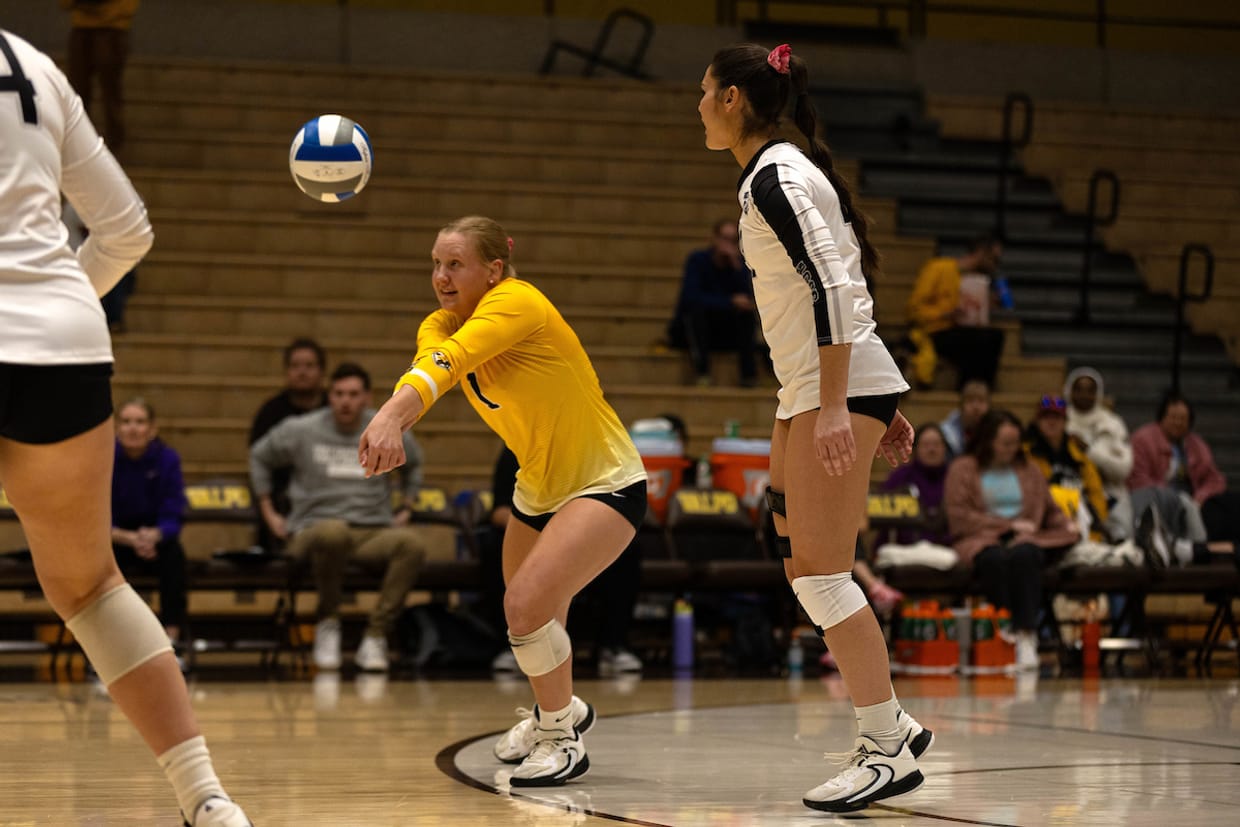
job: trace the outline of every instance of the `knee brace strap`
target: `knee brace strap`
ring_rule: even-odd
[[[566,661],[571,655],[571,641],[566,631],[557,619],[553,619],[529,635],[515,636],[509,633],[509,641],[518,665],[526,676],[539,676],[549,673]]]
[[[775,541],[776,547],[781,558],[788,559],[792,558],[792,550],[790,537],[777,535]]]
[[[850,573],[796,577],[791,583],[798,600],[812,621],[823,629],[831,629],[868,605],[863,591],[853,580]]]
[[[772,513],[786,517],[786,500],[784,492],[777,492],[768,486],[765,492],[766,501]]]
[[[152,611],[126,582],[107,592],[66,621],[66,626],[78,641],[106,687],[158,655],[173,651],[167,635]]]

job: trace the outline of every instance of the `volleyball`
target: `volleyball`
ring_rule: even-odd
[[[309,121],[296,133],[290,148],[289,165],[295,184],[308,196],[323,202],[339,202],[354,196],[364,188],[371,174],[373,157],[370,139],[362,127],[349,118],[335,114],[323,114]]]

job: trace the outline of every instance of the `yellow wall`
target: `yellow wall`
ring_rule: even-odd
[[[553,0],[556,16],[573,18],[602,19],[615,8],[623,6],[650,16],[657,23],[711,25],[715,23],[716,11],[716,0],[578,0]],[[543,16],[545,9],[545,0],[347,0],[350,5],[360,8],[404,9],[422,12],[441,12],[520,16]],[[274,0],[280,2],[319,5],[338,5],[339,0]]]
[[[1096,30],[1091,18],[1096,8],[1095,0],[928,0],[927,35],[932,38],[992,42],[1014,42],[1090,48],[1096,44]],[[1106,35],[1109,48],[1152,51],[1205,52],[1240,52],[1240,32],[1211,28],[1193,29],[1108,24]],[[650,16],[658,24],[712,25],[716,22],[717,0],[553,0],[557,17],[603,19],[614,7],[627,6]],[[1106,0],[1109,17],[1162,18],[1240,23],[1240,3],[1235,0],[1195,0],[1177,3],[1171,0]],[[519,16],[543,16],[545,0],[347,0],[353,7]],[[771,19],[777,20],[857,26],[877,26],[877,10],[772,1],[767,4]],[[1090,21],[1057,21],[936,12],[934,7],[947,5],[1046,11],[1089,15]],[[758,4],[755,0],[738,0],[737,21],[758,18]],[[907,14],[894,10],[888,14],[887,25],[903,31],[907,29]],[[273,0],[277,2],[336,6],[340,0]]]

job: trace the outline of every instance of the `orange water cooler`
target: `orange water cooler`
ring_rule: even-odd
[[[769,484],[770,440],[731,438],[716,438],[712,446],[711,465],[713,487],[733,492],[749,510],[751,517],[756,518],[759,506]]]

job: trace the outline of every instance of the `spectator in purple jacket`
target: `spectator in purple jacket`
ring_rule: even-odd
[[[912,462],[894,468],[880,487],[883,492],[907,490],[918,498],[923,519],[927,525],[922,529],[901,529],[896,533],[895,542],[901,545],[910,545],[924,540],[950,548],[951,542],[942,507],[945,480],[948,466],[948,448],[941,427],[933,422],[920,425],[916,432]]]
[[[159,580],[160,618],[170,639],[176,643],[186,618],[187,596],[185,553],[179,539],[186,502],[180,458],[176,451],[157,438],[154,409],[144,399],[136,398],[123,403],[117,415],[117,431],[112,490],[112,544],[118,563],[126,574],[156,574]]]

